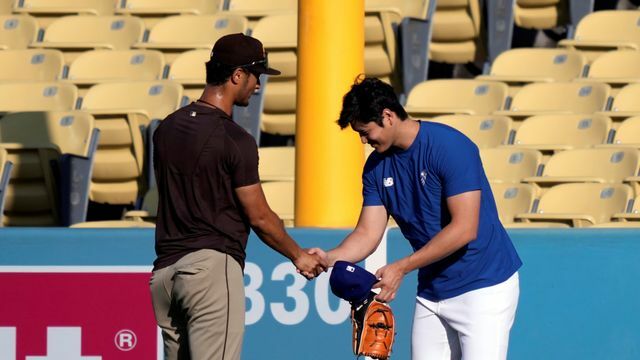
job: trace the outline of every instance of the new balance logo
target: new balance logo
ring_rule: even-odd
[[[383,185],[386,187],[390,187],[394,185],[394,181],[392,177],[388,177],[383,179]]]

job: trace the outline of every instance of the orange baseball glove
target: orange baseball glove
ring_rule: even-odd
[[[353,305],[351,314],[353,329],[353,350],[355,355],[360,356],[367,356],[376,359],[389,359],[391,352],[395,334],[395,325],[394,316],[389,305],[380,302],[373,299],[374,293],[366,299],[363,303],[357,306]]]

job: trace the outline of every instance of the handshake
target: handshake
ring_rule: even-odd
[[[309,280],[319,276],[322,272],[326,272],[329,266],[329,261],[327,253],[321,249],[317,248],[313,248],[309,249],[301,249],[300,253],[292,261],[299,273]]]

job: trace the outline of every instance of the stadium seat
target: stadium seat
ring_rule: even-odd
[[[259,173],[261,181],[265,182],[270,181],[294,181],[295,177],[295,147],[291,146],[285,147],[261,147],[258,149],[259,155]]]
[[[18,13],[28,14],[36,17],[40,26],[46,29],[49,24],[57,18],[66,15],[99,15],[104,16],[113,15],[115,4],[113,0],[85,0],[81,1],[75,0],[21,0],[16,1],[12,12]]]
[[[433,61],[458,64],[472,62],[478,58],[478,49],[481,48],[480,39],[480,32],[481,14],[480,5],[478,0],[438,0],[433,18],[433,24],[431,42],[429,48],[429,59]]]
[[[568,114],[566,115],[541,115],[530,117],[523,121],[515,135],[513,144],[519,147],[533,148],[545,152],[549,153],[577,148],[583,148],[605,143],[611,128],[611,119],[601,115],[590,115]]]
[[[598,148],[567,150],[557,153],[551,157],[544,167],[541,176],[529,177],[521,180],[526,183],[533,183],[544,189],[557,184],[577,182],[606,183],[621,183],[626,178],[637,174],[640,166],[640,153],[636,148]]]
[[[210,60],[211,49],[196,49],[182,53],[176,57],[169,68],[168,79],[178,83],[182,85],[184,90],[183,95],[194,101],[199,98],[206,84],[206,72],[205,63]]]
[[[14,7],[15,0],[0,0],[0,15],[11,14],[13,10],[13,5]]]
[[[128,211],[124,214],[123,219],[124,220],[143,221],[152,223],[156,223],[157,218],[158,200],[158,191],[157,187],[151,187],[146,193],[143,199],[142,204],[140,210],[134,210]]]
[[[623,121],[618,128],[615,133],[612,143],[613,146],[626,146],[635,147],[640,149],[640,116],[634,116]]]
[[[0,69],[3,69],[0,73],[0,81],[54,81],[58,79],[62,76],[64,64],[64,58],[60,51],[49,49],[22,49],[18,50],[10,50],[0,51]]]
[[[284,13],[297,13],[298,0],[272,0],[268,1],[260,0],[229,0],[228,5],[224,11],[228,13],[246,17],[249,21],[249,27],[253,29],[257,22],[262,18],[267,16],[283,14]]]
[[[225,35],[233,33],[246,33],[248,26],[247,19],[241,16],[225,14],[221,13],[216,15],[182,15],[170,16],[163,19],[150,29],[148,41],[142,42],[138,42],[133,46],[137,48],[161,50],[165,56],[165,61],[170,65],[178,54],[189,50],[198,48],[203,49],[211,49],[216,40]]]
[[[0,15],[0,50],[13,49],[26,49],[30,45],[37,40],[38,30],[38,25],[36,19],[27,15]]]
[[[500,147],[496,148],[481,149],[480,154],[486,176],[493,183],[518,183],[524,178],[534,176],[538,173],[538,169],[542,162],[542,155],[539,151],[532,149],[522,149],[510,147]]]
[[[568,20],[568,0],[516,0],[514,6],[514,21],[517,26],[528,29],[550,29],[565,24]]]
[[[13,166],[13,162],[9,161],[7,152],[0,144],[0,217],[4,212],[4,207],[6,191]],[[3,222],[0,220],[0,227],[3,227]]]
[[[515,215],[523,213],[527,213],[531,211],[535,197],[535,189],[530,184],[506,183],[499,183],[491,182],[490,184],[491,188],[498,212],[499,218],[503,225],[507,228],[512,224],[515,223]]]
[[[79,54],[87,50],[96,49],[107,49],[118,50],[127,49],[142,39],[144,28],[142,22],[139,18],[128,16],[104,16],[77,15],[61,17],[55,20],[47,27],[42,41],[33,43],[31,47],[59,49],[64,52],[66,64],[70,64]]]
[[[272,210],[277,214],[287,227],[293,227],[294,223],[294,209],[295,187],[293,181],[272,181],[261,184],[267,201]]]
[[[638,21],[640,21],[640,11],[636,10],[611,10],[609,11],[598,11],[591,13],[586,16],[578,23],[574,39],[569,39],[561,40],[558,45],[562,47],[581,50],[590,61],[595,60],[598,56],[607,51],[619,49],[640,49],[640,27],[638,27]]]
[[[71,110],[75,108],[78,91],[75,85],[62,82],[0,82],[0,113],[23,111],[45,111],[56,110],[60,111]]]
[[[628,211],[617,213],[612,216],[613,219],[623,222],[633,222],[638,223],[635,225],[640,225],[640,195],[637,195],[633,201],[633,204]]]
[[[400,0],[365,0],[365,12],[378,11],[389,11],[397,13],[399,17],[410,17],[422,19],[426,19],[429,4],[429,0],[414,0],[410,1]]]
[[[600,114],[610,117],[614,121],[620,122],[626,118],[638,115],[640,115],[640,102],[637,100],[640,99],[640,84],[630,84],[620,89],[617,95],[615,96],[610,110],[600,112]]]
[[[576,184],[564,184],[555,186],[548,190],[540,199],[535,213],[522,213],[515,217],[526,222],[550,222],[555,223],[559,222],[569,224],[575,227],[585,227],[610,221],[613,214],[619,213],[625,209],[632,196],[632,191],[627,185],[615,184],[574,183]]]
[[[506,51],[499,55],[493,63],[489,74],[475,77],[479,80],[501,81],[509,85],[510,95],[514,95],[522,86],[529,83],[538,82],[571,81],[581,76],[588,60],[578,51],[563,49],[525,48],[519,48]]]
[[[509,117],[486,115],[446,115],[435,117],[429,121],[446,124],[458,130],[463,133],[468,137],[480,148],[491,148],[507,144],[511,131],[511,125],[512,121]]]
[[[39,226],[68,225],[85,220],[92,159],[98,134],[91,116],[83,112],[25,112],[8,114],[0,120],[0,143],[8,152],[8,156],[15,166],[7,190],[3,224],[10,226]]]
[[[222,9],[223,0],[183,0],[179,1],[171,0],[127,0],[119,2],[115,10],[116,14],[129,15],[133,15],[141,18],[145,23],[146,28],[150,29],[161,20],[166,17],[172,15],[184,15],[188,14],[195,15],[214,14]]]
[[[179,84],[169,81],[139,81],[135,82],[119,82],[98,84],[89,89],[82,103],[82,108],[95,116],[96,125],[102,132],[96,157],[90,194],[91,200],[98,203],[115,204],[133,204],[144,192],[150,174],[145,172],[145,155],[149,161],[150,152],[146,153],[141,131],[145,132],[151,120],[162,119],[179,107],[183,91]]]
[[[620,50],[618,51],[611,51],[603,54],[593,61],[589,68],[587,77],[582,79],[577,79],[580,81],[608,83],[616,92],[611,95],[616,95],[619,88],[630,83],[640,82],[640,51],[634,50]]]
[[[66,79],[80,88],[80,96],[83,96],[87,89],[95,84],[108,82],[121,81],[152,80],[158,80],[162,78],[165,65],[163,55],[159,51],[147,50],[91,50],[83,53],[70,64],[68,74]]]
[[[609,85],[596,83],[592,84],[585,84],[577,82],[557,82],[553,83],[534,83],[525,86],[514,96],[509,110],[493,112],[496,115],[506,115],[517,121],[534,115],[553,114],[588,114],[605,109],[609,100],[610,90]]]
[[[406,109],[413,117],[426,118],[439,115],[454,114],[486,115],[503,108],[507,97],[508,88],[505,83],[464,79],[443,79],[426,81],[418,84],[412,89],[407,98]]]

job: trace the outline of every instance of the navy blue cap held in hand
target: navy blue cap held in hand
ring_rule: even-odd
[[[329,282],[332,292],[337,296],[352,303],[359,303],[365,300],[368,296],[373,286],[378,280],[374,274],[355,264],[344,261],[336,261],[332,270]]]

